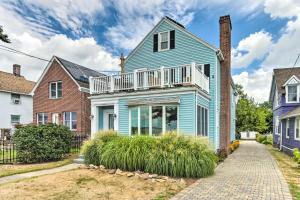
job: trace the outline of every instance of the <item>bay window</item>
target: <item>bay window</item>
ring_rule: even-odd
[[[288,85],[287,88],[287,103],[299,102],[298,101],[297,87],[299,86],[296,85]]]
[[[178,109],[176,105],[172,105],[164,106],[156,105],[158,106],[143,106],[131,107],[129,113],[129,117],[130,131],[131,135],[146,135],[161,136],[163,132],[168,131],[177,131],[177,115]]]
[[[64,112],[64,125],[70,129],[71,130],[77,130],[77,113],[75,112]]]

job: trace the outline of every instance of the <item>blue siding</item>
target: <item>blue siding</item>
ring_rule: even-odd
[[[196,131],[195,124],[195,118],[196,112],[195,114],[196,104],[195,94],[196,93],[192,92],[191,93],[178,95],[163,95],[164,99],[166,97],[173,97],[178,96],[180,97],[179,112],[179,118],[178,116],[179,124],[179,132],[185,135],[191,136],[195,136]],[[136,96],[138,97],[123,97],[123,98],[119,100],[119,130],[120,134],[125,134],[129,135],[129,112],[128,103],[127,103],[129,99],[141,99],[144,97],[140,97]],[[148,97],[152,97],[150,94]],[[155,98],[160,98],[156,96]]]
[[[165,21],[153,31],[156,33],[171,30],[175,30],[175,49],[173,49],[161,52],[153,52],[153,35],[150,34],[145,40],[143,44],[137,50],[137,51],[128,58],[125,63],[125,72],[131,72],[135,69],[141,68],[145,67],[149,69],[153,69],[158,68],[162,66],[176,66],[185,64],[189,64],[195,62],[198,64],[210,64],[210,90],[209,94],[211,99],[209,105],[209,135],[210,139],[214,142],[215,148],[219,148],[219,125],[215,124],[220,121],[216,121],[216,115],[220,100],[218,97],[216,100],[216,94],[220,94],[219,87],[220,89],[220,83],[219,74],[220,76],[219,65],[217,69],[218,71],[218,79],[216,79],[216,63],[219,64],[215,51],[191,37],[176,27],[171,25]],[[218,89],[216,92],[216,86],[218,83]],[[185,119],[184,122],[191,123],[186,120]],[[180,126],[186,126],[188,125],[182,124]],[[185,116],[185,117],[189,118],[189,116]]]

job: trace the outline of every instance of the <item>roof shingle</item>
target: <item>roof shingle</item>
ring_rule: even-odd
[[[6,91],[16,93],[25,94],[29,94],[32,90],[35,84],[35,82],[27,80],[22,76],[16,76],[13,74],[1,71],[0,72],[0,91]]]
[[[300,67],[295,67],[293,68],[280,68],[274,69],[274,75],[276,86],[280,95],[285,93],[285,90],[283,86],[286,81],[292,76],[295,75],[299,80],[300,78]]]

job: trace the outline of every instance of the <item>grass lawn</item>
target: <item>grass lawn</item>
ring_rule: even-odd
[[[53,168],[61,166],[72,163],[74,158],[77,156],[71,156],[61,161],[52,162],[33,164],[14,164],[4,165],[0,165],[0,177],[2,177],[17,174],[29,172],[36,171],[40,170]]]
[[[188,183],[194,182],[190,180],[185,184],[177,181],[175,182],[168,181],[162,182],[153,181],[152,179],[144,180],[134,176],[129,178],[123,175],[109,174],[107,172],[103,172],[99,170],[81,169],[77,169],[75,170],[37,177],[16,182],[0,185],[0,198],[19,200],[20,199],[64,199],[70,199],[74,200],[85,199],[103,199],[107,200],[132,199],[155,199],[157,200],[168,199],[188,185]]]
[[[268,145],[267,148],[270,152],[275,158],[287,182],[288,182],[289,188],[293,197],[293,199],[298,200],[300,200],[300,170],[298,167],[297,169],[297,164],[295,163],[291,157],[281,152],[274,148],[270,145]]]

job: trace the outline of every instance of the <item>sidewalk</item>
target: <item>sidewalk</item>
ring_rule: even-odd
[[[52,174],[54,173],[66,171],[79,168],[82,165],[73,163],[74,164],[71,164],[55,168],[43,170],[26,173],[18,174],[4,177],[0,178],[0,184],[8,183],[9,182],[16,181],[27,178],[30,178],[43,175]]]

